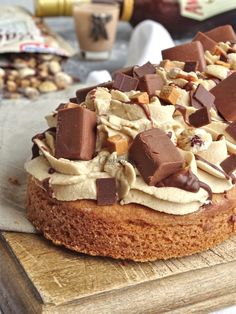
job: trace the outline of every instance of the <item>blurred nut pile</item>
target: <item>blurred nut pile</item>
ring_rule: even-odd
[[[33,99],[37,98],[41,94],[64,89],[73,83],[73,78],[62,70],[62,64],[65,58],[49,54],[11,54],[9,57],[9,63],[0,68],[0,94],[4,98],[8,98],[12,99],[19,98],[23,96]]]

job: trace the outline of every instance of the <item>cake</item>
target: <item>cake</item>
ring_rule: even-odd
[[[185,256],[209,249],[236,234],[236,189],[235,185],[236,155],[236,47],[236,37],[231,27],[227,25],[204,34],[199,32],[192,42],[162,51],[163,60],[158,66],[148,62],[141,66],[134,66],[116,71],[113,76],[113,81],[76,91],[76,97],[58,106],[46,119],[49,129],[33,137],[32,159],[26,162],[25,167],[28,174],[27,203],[28,217],[38,231],[55,244],[64,246],[71,250],[96,256],[107,256],[119,259],[128,259],[141,262]]]

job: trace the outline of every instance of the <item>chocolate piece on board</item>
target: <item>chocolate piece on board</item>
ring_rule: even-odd
[[[130,159],[134,162],[136,166],[143,178],[146,183],[153,186],[165,178],[183,168],[184,162],[183,158],[166,133],[156,127],[147,131],[142,132],[135,137],[134,141],[131,146],[130,151]]]
[[[215,96],[210,92],[206,89],[205,89],[203,85],[199,84],[194,93],[193,94],[193,98],[198,101],[198,102],[202,104],[202,106],[207,108],[209,109],[214,106]]]
[[[189,61],[185,62],[185,64],[183,70],[184,71],[189,73],[190,72],[194,72],[196,71],[198,66],[198,62],[196,61]]]
[[[156,74],[146,74],[148,75],[144,75],[139,81],[138,90],[140,90],[142,92],[146,92],[151,96],[155,95],[155,93],[157,90],[161,90],[164,85],[164,82],[160,75]]]
[[[111,205],[116,203],[117,199],[117,195],[116,182],[115,178],[101,178],[96,180],[97,194],[97,204],[100,205]]]
[[[223,25],[225,26],[220,26],[213,29],[209,31],[204,33],[204,34],[212,39],[218,43],[219,42],[224,42],[231,41],[229,42],[236,40],[236,35],[231,25]]]
[[[133,71],[135,76],[138,78],[140,78],[147,74],[155,74],[156,72],[156,70],[154,66],[149,62],[147,62],[147,63],[141,66],[137,67],[135,67]]]
[[[196,36],[194,37],[193,41],[200,41],[202,45],[204,50],[206,51],[207,50],[211,52],[213,52],[214,51],[217,44],[217,42],[212,39],[205,34],[201,32],[198,32]]]
[[[208,109],[204,107],[196,111],[189,116],[189,123],[196,128],[204,126],[208,124],[210,124],[211,120],[210,114]]]
[[[55,155],[56,158],[63,158],[75,160],[91,160],[93,156],[95,150],[96,136],[96,113],[85,108],[81,106],[74,107],[76,108],[63,109],[58,111],[57,124]]]
[[[112,87],[112,88],[117,89],[121,91],[126,92],[133,90],[136,90],[139,83],[139,80],[136,78],[134,78],[119,72],[119,73],[116,74]]]
[[[76,93],[77,102],[78,104],[82,103],[85,99],[88,93],[92,90],[98,87],[102,87],[106,88],[111,89],[113,84],[113,81],[108,81],[110,82],[103,83],[101,84],[88,87],[77,90]]]
[[[236,155],[234,154],[230,156],[223,161],[220,165],[224,171],[228,174],[232,174],[232,172],[236,170]]]
[[[233,122],[232,124],[231,122],[225,130],[236,142],[236,122]]]
[[[204,55],[204,50],[202,44],[198,41],[194,41],[196,42],[193,42],[177,46],[162,51],[162,55],[163,59],[168,59],[172,61],[180,61],[184,62],[191,61],[199,62],[197,70],[202,71],[204,71],[206,67],[206,63]]]
[[[211,88],[211,92],[215,97],[215,105],[217,109],[224,118],[228,121],[236,121],[236,94],[235,90],[236,82],[236,73],[233,73],[228,77],[212,89]]]

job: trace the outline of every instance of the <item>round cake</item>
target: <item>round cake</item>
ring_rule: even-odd
[[[198,34],[193,42],[171,48],[163,51],[163,61],[158,65],[154,65],[149,62],[143,65],[122,69],[115,73],[113,81],[77,91],[76,96],[67,103],[60,104],[46,119],[49,128],[44,132],[33,136],[32,160],[26,162],[25,167],[28,174],[27,203],[28,217],[38,231],[55,244],[64,246],[75,251],[92,255],[134,260],[142,262],[184,256],[207,250],[222,242],[236,233],[236,190],[235,186],[236,156],[236,95],[234,91],[236,84],[236,37],[229,25],[212,30],[209,34]],[[227,32],[229,37],[227,42],[225,38]]]

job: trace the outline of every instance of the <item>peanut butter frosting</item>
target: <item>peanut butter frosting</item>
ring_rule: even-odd
[[[97,178],[116,178],[118,193],[118,201],[122,205],[133,203],[140,204],[152,209],[169,214],[182,215],[195,212],[202,206],[210,203],[208,190],[202,184],[198,191],[193,192],[177,187],[159,186],[151,186],[146,183],[134,163],[129,159],[129,150],[120,155],[116,152],[111,152],[106,145],[107,139],[115,136],[119,136],[130,144],[139,133],[154,128],[160,129],[166,133],[177,148],[184,160],[184,167],[190,170],[199,180],[210,188],[213,193],[222,193],[232,188],[234,184],[233,175],[228,175],[220,165],[232,154],[236,153],[236,141],[225,131],[229,124],[220,116],[214,106],[209,109],[211,122],[201,127],[193,127],[189,122],[189,116],[199,110],[191,105],[191,94],[201,84],[207,90],[211,90],[217,84],[215,79],[224,80],[232,70],[236,69],[236,52],[228,54],[230,68],[215,63],[219,61],[218,56],[206,51],[205,56],[207,64],[205,72],[184,72],[184,62],[171,61],[171,67],[167,67],[164,61],[154,69],[162,77],[164,85],[175,89],[175,95],[179,95],[174,104],[163,96],[163,87],[150,97],[148,103],[141,105],[133,102],[133,98],[140,94],[139,89],[126,92],[115,89],[103,87],[97,87],[88,92],[85,100],[80,105],[96,113],[97,119],[96,153],[91,160],[73,160],[55,157],[55,129],[57,125],[58,110],[45,118],[50,129],[44,133],[44,136],[34,138],[33,142],[39,149],[39,156],[25,163],[25,169],[32,176],[41,187],[45,189],[44,181],[47,180],[51,189],[53,197],[60,201],[73,201],[83,199],[97,200],[96,182]],[[226,51],[231,47],[229,43],[219,43],[220,47]],[[186,89],[186,84],[191,85],[190,90]]]

